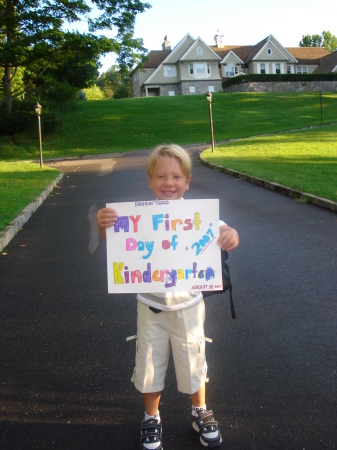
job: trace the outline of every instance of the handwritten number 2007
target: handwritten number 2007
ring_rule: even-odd
[[[207,234],[203,235],[203,237],[198,241],[192,244],[191,248],[196,248],[196,255],[199,255],[210,240],[210,238],[215,238],[210,227],[207,231]]]

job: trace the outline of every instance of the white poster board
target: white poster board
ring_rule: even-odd
[[[127,293],[162,292],[204,290],[222,290],[221,250],[217,242],[219,235],[219,199],[213,199],[202,200],[160,200],[118,203],[108,203],[106,207],[116,209],[118,213],[118,219],[114,226],[107,229],[107,253],[108,293]]]

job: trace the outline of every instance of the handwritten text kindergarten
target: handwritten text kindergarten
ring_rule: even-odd
[[[107,229],[108,291],[112,293],[189,291],[194,290],[216,290],[222,288],[220,248],[216,243],[219,233],[219,200],[188,200],[180,201],[158,200],[150,201],[107,204],[107,207],[116,209],[118,213],[118,218],[113,227]]]

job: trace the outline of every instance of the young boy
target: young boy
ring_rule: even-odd
[[[144,450],[162,450],[162,426],[158,407],[163,388],[171,347],[173,356],[177,380],[178,390],[191,395],[192,405],[192,426],[199,433],[202,446],[211,448],[220,446],[222,441],[218,423],[214,420],[212,411],[206,409],[205,398],[205,386],[207,371],[204,331],[205,309],[202,293],[198,290],[188,292],[179,292],[138,294],[137,340],[136,363],[132,380],[135,386],[143,395],[145,410],[144,419],[142,423],[140,447]],[[189,187],[191,179],[192,163],[187,151],[176,145],[158,146],[151,155],[146,168],[150,187],[157,200],[182,200],[185,192]],[[232,251],[238,246],[239,238],[237,231],[220,221],[220,234],[217,242],[223,250]],[[97,212],[98,231],[101,238],[106,239],[106,228],[113,226],[117,219],[119,213],[113,209],[103,208]]]

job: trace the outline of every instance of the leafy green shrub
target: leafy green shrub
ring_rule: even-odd
[[[100,88],[98,86],[94,85],[93,87],[83,89],[84,93],[86,94],[86,98],[89,100],[102,100],[104,99],[104,95]]]
[[[123,98],[129,98],[131,97],[129,88],[123,85],[118,87],[114,94],[114,98],[116,99]]]

